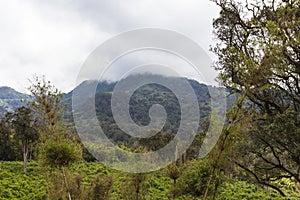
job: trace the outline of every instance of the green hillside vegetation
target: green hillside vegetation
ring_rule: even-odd
[[[241,125],[235,127],[229,136],[232,140],[226,140],[226,134],[223,135],[214,150],[205,158],[199,159],[198,154],[205,134],[200,130],[193,143],[184,155],[175,163],[161,170],[145,174],[133,174],[116,171],[98,162],[83,147],[72,126],[60,120],[63,115],[64,109],[60,105],[62,98],[62,94],[46,81],[37,79],[38,83],[29,88],[36,97],[37,101],[28,102],[28,107],[37,113],[36,119],[25,118],[22,116],[30,114],[27,109],[19,108],[13,113],[9,113],[2,119],[0,128],[1,144],[0,153],[2,160],[8,160],[0,162],[0,199],[144,199],[278,199],[296,199],[300,198],[295,181],[282,173],[279,179],[270,180],[270,184],[276,185],[285,194],[284,198],[278,191],[261,184],[256,185],[250,174],[242,168],[239,167],[222,155],[236,155],[243,142],[232,139],[237,136],[235,130],[239,130]],[[155,136],[150,139],[127,140],[116,137],[120,148],[131,151],[153,151],[162,147],[170,141],[174,136],[172,129],[162,130]],[[143,106],[138,107],[135,103],[131,104],[142,113],[147,114],[147,107],[158,99],[144,98],[142,94],[146,93],[162,100],[166,99],[172,103],[175,98],[170,92],[155,85],[148,85],[137,90],[132,99],[133,102],[142,99]],[[20,136],[23,129],[16,129],[16,124],[23,122],[33,124],[29,130],[39,132],[39,138],[27,140],[28,154],[24,155],[23,137],[32,138],[32,134]],[[96,100],[107,105],[110,101],[111,93],[104,92],[97,94]],[[108,111],[102,110],[96,111],[103,114],[103,118],[112,123],[110,109]],[[237,110],[234,106],[228,116],[237,115]],[[101,147],[91,143],[95,152]],[[24,159],[25,155],[28,160],[25,170]],[[147,122],[146,117],[139,122]],[[172,106],[177,107],[176,100]],[[202,119],[205,127],[206,119]],[[171,113],[176,116],[173,109]],[[45,98],[39,98],[46,94]],[[103,159],[112,159],[103,157]]]
[[[170,131],[175,134],[179,128],[181,115],[180,106],[176,96],[167,88],[157,84],[148,84],[137,89],[132,96],[129,103],[129,112],[134,122],[141,126],[149,125],[150,120],[148,111],[149,112],[150,107],[155,104],[160,104],[165,108],[167,115],[167,119],[162,131]],[[118,144],[125,144],[130,146],[137,141],[136,139],[131,137],[122,131],[116,124],[113,117],[111,107],[111,99],[115,83],[100,82],[98,85],[95,97],[91,96],[88,102],[81,102],[81,107],[87,107],[89,102],[92,98],[95,98],[96,112],[97,117],[103,131],[111,140]],[[186,79],[193,88],[198,99],[200,111],[201,120],[199,123],[199,131],[205,129],[205,122],[211,111],[209,92],[208,86],[213,92],[219,88],[201,84],[196,81]],[[73,119],[71,111],[72,109],[71,92],[63,96],[63,100],[68,106],[64,114],[64,120],[69,123],[73,123]],[[91,81],[86,81],[74,89],[76,90],[85,91],[91,83]],[[234,99],[234,95],[228,96],[228,105],[233,104]],[[88,123],[85,126],[85,132],[88,133],[91,127]],[[130,79],[139,78],[142,76],[149,76],[147,75],[140,75],[138,76],[131,76]],[[180,78],[172,78],[164,77],[165,79],[169,79],[175,82]]]
[[[135,175],[118,172],[104,166],[100,163],[94,162],[79,162],[68,167],[67,177],[70,189],[73,193],[72,199],[94,199],[92,193],[98,187],[108,189],[107,193],[109,199],[117,200],[120,199],[134,199],[134,191],[135,187],[132,181]],[[36,161],[31,161],[28,170],[28,174],[22,173],[23,162],[0,162],[0,198],[4,200],[21,199],[19,200],[40,199],[55,199],[54,195],[58,196],[60,192],[65,193],[61,184],[61,179],[57,179],[57,191],[51,186],[49,174],[45,173],[45,171]],[[151,199],[156,200],[163,199],[202,199],[201,197],[195,198],[193,193],[202,191],[196,185],[201,182],[197,180],[205,175],[205,173],[199,173],[202,168],[196,161],[191,161],[188,165],[189,170],[185,169],[179,178],[175,187],[172,179],[167,176],[167,170],[162,170],[146,174],[141,185],[141,199]],[[281,200],[286,199],[295,200],[300,198],[300,195],[293,191],[292,186],[288,186],[289,182],[285,183],[288,196],[283,198],[277,193],[272,190],[261,188],[253,184],[235,179],[227,180],[220,188],[216,199],[223,200],[232,200],[241,199],[254,200],[258,199],[265,200],[271,200],[276,199]],[[59,176],[59,172],[53,170],[52,175]],[[53,192],[52,198],[49,198],[49,192]],[[96,192],[101,192],[99,188]]]
[[[300,39],[299,35],[300,25],[300,0],[290,0],[258,1],[254,4],[235,0],[213,0],[220,8],[220,16],[214,20],[213,26],[217,44],[211,49],[218,57],[215,67],[220,73],[218,79],[228,91],[228,103],[226,121],[217,142],[211,151],[204,157],[199,157],[199,152],[211,120],[215,120],[211,113],[210,97],[207,92],[209,87],[188,79],[197,96],[200,108],[200,126],[190,147],[181,155],[176,156],[177,160],[164,168],[150,173],[127,173],[114,170],[96,161],[94,154],[101,161],[112,160],[119,164],[129,163],[110,148],[103,148],[103,144],[97,144],[97,140],[87,142],[83,145],[79,136],[89,136],[95,139],[96,135],[89,135],[93,128],[90,124],[85,124],[83,133],[77,134],[71,113],[72,93],[63,94],[54,86],[43,78],[36,77],[31,81],[32,85],[28,89],[31,97],[26,97],[9,88],[0,88],[0,110],[2,114],[0,124],[0,199],[99,200],[113,199],[140,200],[166,199],[189,200],[199,199],[210,200],[260,199],[265,200],[300,200]],[[94,120],[95,124],[100,124],[111,141],[121,149],[137,153],[152,152],[163,147],[174,138],[180,122],[181,110],[175,95],[169,89],[157,84],[148,84],[137,89],[130,100],[129,112],[132,118],[138,125],[147,125],[149,121],[148,112],[151,105],[158,103],[164,106],[167,113],[167,121],[163,129],[150,138],[135,138],[123,133],[114,121],[110,105],[115,83],[99,82],[96,95],[88,96],[87,102],[82,101],[76,106],[88,107],[88,102],[95,98],[97,115]],[[86,81],[74,89],[86,92],[93,82]],[[17,100],[20,96],[26,100],[20,105]],[[130,167],[144,167],[138,163]],[[85,113],[76,113],[83,119]]]

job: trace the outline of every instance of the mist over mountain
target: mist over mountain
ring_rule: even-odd
[[[72,105],[72,96],[75,91],[79,92],[83,98],[78,100],[76,103],[84,110],[89,110],[91,102],[95,101],[95,107],[97,119],[104,133],[114,142],[118,143],[131,141],[130,136],[120,129],[116,123],[112,113],[111,104],[112,96],[117,82],[108,82],[104,81],[99,83],[95,80],[89,80],[83,82],[72,91],[64,96],[64,101],[69,105],[67,110],[65,113],[65,120],[73,124]],[[152,105],[157,104],[161,105],[166,110],[167,118],[162,130],[177,133],[181,119],[181,108],[178,100],[175,94],[168,88],[162,85],[154,83],[143,85],[135,90],[129,101],[129,110],[130,116],[134,123],[140,126],[147,126],[150,122],[149,111]],[[191,87],[197,98],[198,102],[200,119],[199,124],[199,131],[205,129],[205,122],[211,111],[211,103],[210,92],[216,92],[218,87],[205,85],[196,81],[185,78],[173,77],[167,77],[159,76],[171,84],[177,85],[174,83],[181,81],[186,81]],[[127,77],[133,84],[142,79],[146,79],[150,76],[154,77],[159,75],[140,74]],[[82,132],[89,133],[93,131],[93,125],[87,123],[82,131]],[[79,115],[82,116],[90,116],[93,114],[84,112]],[[94,90],[96,87],[96,94],[89,93],[91,86]],[[190,95],[188,91],[184,91],[186,96]],[[233,101],[233,98],[228,98],[229,103]],[[197,105],[188,105],[192,108]],[[124,91],[125,93],[130,91]]]
[[[95,80],[89,80],[83,82],[68,93],[63,95],[63,102],[68,105],[64,115],[64,120],[69,123],[73,124],[72,105],[72,94],[80,91],[80,95],[86,97],[79,101],[81,107],[84,108],[90,105],[91,100],[95,99],[95,106],[97,119],[106,135],[116,142],[122,142],[130,138],[117,126],[112,113],[111,102],[112,94],[117,82],[109,82],[105,81],[99,82]],[[140,126],[147,126],[150,122],[149,111],[152,105],[159,104],[163,106],[167,114],[167,118],[162,131],[169,131],[176,133],[179,127],[181,118],[181,110],[180,105],[176,96],[171,90],[164,86],[159,84],[146,84],[136,89],[130,99],[129,106],[129,110],[130,116],[134,122]],[[160,77],[172,84],[182,80],[187,81],[191,87],[193,89],[198,101],[200,113],[200,120],[199,124],[202,129],[204,128],[204,122],[211,112],[211,101],[209,91],[215,91],[219,88],[213,86],[209,86],[190,79],[175,77]],[[28,98],[27,95],[17,92],[11,88],[3,87],[0,90],[0,117],[4,116],[6,112],[11,112],[18,107],[23,105],[20,101],[20,99]],[[148,78],[148,77],[153,75],[135,75],[126,78],[134,83],[135,81]],[[88,93],[90,87],[93,87],[97,85],[95,94]],[[87,123],[86,128],[86,132],[90,132],[90,127]]]
[[[68,106],[64,109],[63,121],[67,123],[69,127],[75,127],[74,114],[80,118],[82,127],[69,130],[73,130],[80,135],[81,139],[85,138],[94,141],[99,139],[99,133],[98,129],[99,125],[106,136],[113,144],[124,144],[128,147],[132,147],[140,141],[139,138],[128,134],[136,132],[131,129],[126,129],[134,123],[140,127],[147,127],[143,133],[147,134],[158,133],[153,136],[145,138],[143,141],[146,147],[150,143],[154,136],[158,138],[162,135],[167,134],[168,136],[164,144],[166,144],[174,138],[181,126],[194,128],[193,133],[204,133],[210,120],[209,116],[212,110],[211,93],[217,92],[220,88],[213,86],[208,86],[191,79],[175,77],[166,77],[159,75],[153,75],[145,74],[130,76],[123,79],[118,82],[113,82],[90,80],[84,81],[76,87],[70,92],[62,95],[62,102]],[[172,87],[176,86],[181,92],[182,97],[178,97],[171,89],[163,84],[159,84],[155,82],[140,85],[140,87],[135,87],[134,91],[130,98],[128,106],[120,109],[129,109],[129,116],[122,119],[133,119],[129,123],[125,123],[125,130],[116,123],[115,116],[112,112],[112,98],[115,90],[122,81],[129,81],[133,86],[141,80],[149,79],[151,77],[157,80],[160,79],[167,82]],[[6,112],[11,112],[18,107],[24,105],[19,99],[29,99],[29,96],[18,92],[11,88],[4,87],[0,89],[0,101],[2,106],[0,108],[0,117],[4,117]],[[152,106],[157,104],[162,106],[166,114],[166,118],[153,118],[163,123],[161,128],[147,128],[153,119],[149,117]],[[196,98],[196,102],[185,104],[183,110],[179,102],[178,98],[189,99],[192,91]],[[76,106],[83,108],[81,113],[76,112],[72,106],[73,95],[77,95],[80,94]],[[180,83],[187,83],[192,90],[184,91],[184,87],[181,87]],[[182,111],[187,111],[184,116],[187,116],[186,123],[182,123]],[[233,102],[234,96],[227,97],[227,102]],[[123,93],[129,93],[127,88],[121,88]],[[88,111],[95,102],[95,110],[92,106],[92,112]],[[90,122],[85,117],[92,117]],[[199,106],[199,116],[196,112]],[[156,146],[158,149],[162,146]]]

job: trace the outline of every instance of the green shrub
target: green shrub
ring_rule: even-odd
[[[207,185],[207,182],[210,176],[210,166],[207,161],[208,160],[202,159],[204,160],[197,160],[189,162],[187,167],[184,171],[182,175],[179,177],[174,189],[173,189],[172,193],[176,196],[181,195],[191,195],[197,197],[203,195],[204,192]]]
[[[271,189],[265,188],[260,187],[256,185],[242,181],[231,179],[222,185],[219,189],[219,193],[217,197],[217,199],[222,200],[237,200],[235,199],[244,200],[258,200],[256,199],[263,200],[295,200],[300,199],[300,193],[297,197],[296,194],[295,194],[290,193],[293,191],[289,191],[289,193],[287,193],[288,197],[283,197],[278,193]]]
[[[65,138],[49,138],[41,145],[39,155],[39,159],[41,162],[43,166],[59,167],[68,165],[72,163],[73,162],[78,161],[82,159],[82,150],[80,144],[77,143],[69,139]]]

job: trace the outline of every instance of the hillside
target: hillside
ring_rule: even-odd
[[[174,133],[176,133],[180,124],[181,114],[180,106],[177,97],[167,88],[158,84],[148,84],[137,89],[132,96],[130,102],[129,110],[131,117],[135,123],[141,126],[144,126],[150,123],[149,112],[150,107],[155,104],[161,104],[166,110],[167,116],[167,120],[163,128],[164,132],[168,130]],[[130,138],[121,130],[117,126],[112,115],[111,104],[111,99],[114,87],[116,86],[117,82],[108,82],[104,81],[98,83],[95,96],[87,94],[86,91],[97,81],[91,80],[87,81],[84,81],[70,92],[63,95],[63,102],[67,104],[68,106],[64,114],[64,120],[72,124],[73,124],[72,107],[72,96],[75,91],[82,91],[82,94],[89,97],[89,101],[94,97],[96,101],[96,113],[100,124],[105,133],[113,140],[118,143],[130,140]],[[209,86],[199,83],[194,80],[185,79],[192,87],[198,99],[201,119],[200,125],[203,130],[203,122],[210,112],[210,105],[209,88],[212,92],[218,88]],[[23,104],[20,101],[21,98],[29,98],[25,94],[19,93],[11,88],[3,87],[0,90],[0,119],[4,116],[6,112],[10,112]],[[180,78],[162,77],[172,83],[178,82]],[[129,77],[133,80],[136,79],[145,78],[150,75],[139,75]],[[80,103],[82,107],[88,106],[88,102],[81,101]],[[229,102],[232,102],[232,98],[229,98]],[[89,125],[87,125],[87,130],[88,132]]]
[[[144,126],[148,125],[150,121],[149,114],[149,110],[153,104],[160,104],[165,108],[167,115],[166,123],[164,124],[163,131],[170,131],[176,134],[180,124],[181,114],[180,106],[177,98],[173,92],[164,86],[157,84],[147,84],[135,90],[135,91],[131,97],[129,104],[129,112],[133,121],[140,126]],[[86,92],[89,87],[96,83],[91,81],[85,81],[74,89],[82,92],[86,96],[90,96],[86,102],[83,99],[80,103],[80,107],[84,108],[89,106],[89,101],[92,101],[92,98],[95,98],[96,106],[96,114],[101,127],[106,135],[112,140],[117,143],[123,142],[130,143],[135,142],[117,126],[113,117],[111,107],[111,99],[114,87],[117,83],[100,82],[97,87],[95,96],[87,94]],[[198,100],[200,111],[199,115],[201,119],[199,123],[201,129],[205,128],[204,122],[211,112],[209,90],[214,91],[218,88],[199,83],[194,80],[185,79],[190,84],[196,95]],[[72,108],[72,91],[64,96],[64,100],[68,105],[68,111],[65,112],[65,120],[66,120],[72,123],[73,121],[71,112]],[[177,82],[180,78],[162,77],[171,83]],[[131,80],[144,78],[149,75],[130,76]],[[86,124],[85,132],[89,133],[91,128],[90,124]],[[232,102],[232,98],[229,98],[229,102]]]
[[[9,87],[0,87],[0,120],[7,112],[11,112],[13,111],[17,108],[23,105],[23,104],[21,101],[21,99],[27,99],[28,97],[28,96],[17,91]]]
[[[132,182],[133,175],[113,170],[100,163],[92,162],[83,162],[72,165],[68,171],[68,178],[70,182],[71,191],[76,192],[77,196],[72,196],[72,199],[96,199],[91,197],[91,191],[101,192],[102,190],[92,184],[96,178],[102,177],[100,180],[110,180],[111,177],[113,182],[109,191],[109,199],[115,200],[126,199],[133,199],[132,194],[134,194],[134,186]],[[36,161],[31,161],[28,174],[22,173],[22,162],[0,162],[0,199],[7,200],[15,199],[26,200],[30,199],[43,200],[51,199],[48,195],[46,189],[50,187],[49,178],[45,173],[44,169],[40,167]],[[299,199],[299,194],[290,188],[285,189],[288,195],[284,198],[275,192],[271,191],[266,188],[261,188],[256,185],[235,179],[233,179],[220,186],[216,200],[235,200],[239,199],[256,200],[258,199],[263,200],[277,199],[278,200],[294,200]],[[194,199],[192,195],[184,194],[174,198],[173,194],[175,189],[179,190],[179,186],[174,187],[172,179],[166,176],[167,170],[161,170],[144,175],[140,191],[143,195],[144,199],[159,200],[178,199],[176,200],[189,199]],[[190,163],[189,171],[183,171],[182,175],[178,180],[178,185],[191,183],[184,178],[188,177],[193,180],[197,179],[195,166],[198,166],[196,161]],[[57,196],[62,192],[61,187],[56,191],[52,191],[52,195]],[[102,181],[99,186],[103,188],[108,186]],[[61,181],[59,178],[57,185],[61,186]],[[57,169],[54,173],[58,174]]]

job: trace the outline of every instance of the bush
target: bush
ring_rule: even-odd
[[[191,195],[197,197],[203,195],[204,192],[207,185],[207,182],[210,176],[210,166],[207,161],[208,160],[202,159],[204,160],[199,160],[191,161],[188,165],[183,174],[179,177],[174,189],[171,191],[175,196],[182,195]]]
[[[41,146],[39,156],[39,161],[40,159],[42,165],[44,166],[59,167],[68,165],[76,161],[78,161],[82,159],[82,150],[80,144],[77,143],[69,139],[63,138],[48,138]]]
[[[219,192],[217,199],[222,200],[234,200],[238,199],[245,200],[255,200],[259,199],[262,200],[295,200],[299,199],[300,195],[292,194],[292,191],[289,191],[288,197],[282,197],[280,194],[273,190],[265,188],[260,187],[256,185],[242,181],[232,179],[230,180],[229,180],[220,187]]]

